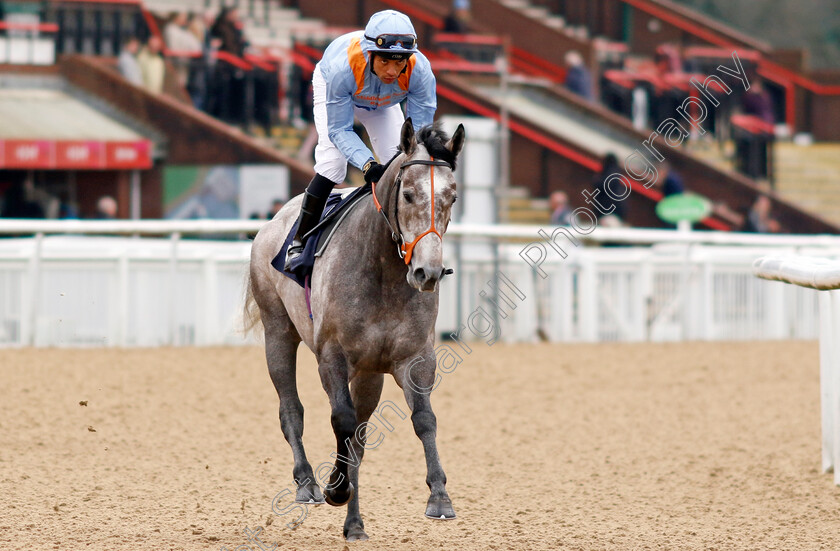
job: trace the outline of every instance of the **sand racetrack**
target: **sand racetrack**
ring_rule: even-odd
[[[699,343],[664,345],[477,345],[454,372],[445,374],[432,400],[438,417],[438,444],[458,518],[451,522],[431,521],[422,516],[428,495],[422,449],[409,420],[387,415],[395,427],[378,448],[367,452],[361,472],[361,509],[371,541],[347,545],[351,550],[740,549],[840,549],[840,489],[820,469],[818,347],[815,342]],[[291,485],[291,453],[277,422],[277,397],[269,380],[261,348],[133,350],[0,350],[0,549],[122,550],[231,549],[250,544],[242,530],[263,527],[264,548],[343,551],[344,508],[312,507],[302,525],[292,531],[284,525],[297,515],[278,516],[271,512],[272,497]],[[334,447],[326,397],[320,386],[313,357],[306,350],[299,360],[298,379],[306,414],[306,453],[314,466],[328,459]],[[408,411],[400,392],[389,377],[383,395]]]

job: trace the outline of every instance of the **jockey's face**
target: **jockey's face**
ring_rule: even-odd
[[[378,55],[373,55],[373,71],[376,76],[386,84],[391,84],[396,81],[396,80],[405,68],[407,63],[407,59],[397,60],[388,59]]]

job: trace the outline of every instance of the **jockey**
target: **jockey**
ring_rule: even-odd
[[[319,139],[315,152],[315,176],[306,188],[298,220],[298,230],[288,249],[285,268],[288,272],[292,260],[303,252],[303,236],[317,224],[331,190],[346,177],[347,162],[363,171],[366,183],[377,182],[385,172],[385,165],[398,151],[400,132],[404,117],[399,104],[405,100],[407,114],[416,129],[432,123],[436,108],[436,82],[428,60],[417,48],[416,32],[409,18],[400,12],[388,10],[374,13],[363,31],[352,32],[337,38],[328,46],[313,73],[314,120]],[[376,156],[371,152],[353,129],[354,116],[365,126]]]

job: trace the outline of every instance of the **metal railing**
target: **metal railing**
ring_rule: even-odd
[[[442,281],[437,333],[445,338],[454,333],[476,341],[639,341],[815,338],[818,332],[816,298],[800,288],[775,286],[752,278],[752,260],[766,254],[808,254],[840,258],[840,238],[833,236],[780,236],[658,230],[597,228],[587,235],[573,235],[568,229],[536,226],[451,225],[445,237],[445,264],[456,272]],[[0,248],[0,346],[145,346],[233,344],[245,342],[238,329],[251,243],[246,240],[211,241],[192,237],[206,235],[240,237],[256,233],[265,222],[231,220],[145,221],[0,220]]]
[[[779,281],[802,287],[822,291],[811,295],[819,295],[819,316],[821,421],[822,427],[822,464],[823,472],[834,472],[834,483],[840,486],[840,401],[840,341],[837,337],[840,332],[840,262],[811,257],[774,257],[758,258],[754,265],[755,275],[760,278],[773,281]]]

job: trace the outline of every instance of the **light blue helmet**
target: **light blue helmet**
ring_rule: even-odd
[[[414,28],[408,16],[395,10],[384,10],[372,15],[364,31],[364,36],[368,43],[367,51],[377,53],[392,59],[406,59],[417,51],[417,36]]]

